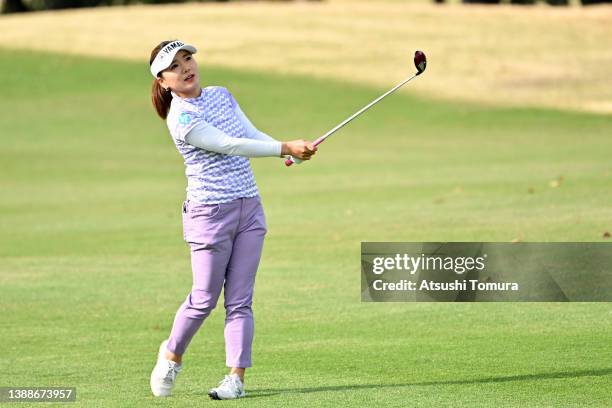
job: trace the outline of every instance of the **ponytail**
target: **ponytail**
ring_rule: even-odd
[[[162,119],[166,119],[169,111],[172,99],[172,95],[170,90],[165,90],[159,83],[155,78],[152,87],[152,102],[157,113]],[[163,47],[172,42],[173,41],[163,41],[152,50],[150,58],[150,66],[154,60],[158,53]]]
[[[173,97],[169,89],[165,90],[159,83],[155,78],[152,85],[152,102],[157,113],[162,119],[166,119],[169,111],[171,102]]]

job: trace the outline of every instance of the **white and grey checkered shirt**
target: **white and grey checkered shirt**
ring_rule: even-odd
[[[253,197],[259,194],[251,168],[249,158],[217,153],[195,147],[185,142],[185,135],[199,122],[204,121],[224,132],[231,137],[241,138],[246,137],[246,129],[242,124],[235,112],[236,101],[226,88],[219,86],[209,86],[202,89],[200,97],[183,99],[174,94],[166,121],[173,140],[178,150],[183,157],[186,168],[185,172],[188,182],[187,189],[187,199],[201,203],[222,203],[245,197]]]

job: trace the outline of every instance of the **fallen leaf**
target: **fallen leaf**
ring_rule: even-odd
[[[550,181],[549,184],[550,187],[555,188],[559,187],[564,180],[565,179],[563,175],[560,175],[557,179],[553,180]]]

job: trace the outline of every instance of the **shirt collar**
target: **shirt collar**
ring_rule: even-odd
[[[202,98],[204,93],[204,89],[202,88],[199,96],[194,98],[183,98],[179,96],[171,90],[171,93],[172,97],[182,101],[189,102],[194,102]]]

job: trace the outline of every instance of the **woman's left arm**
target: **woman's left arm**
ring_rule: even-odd
[[[240,108],[237,102],[235,102],[234,112],[235,112],[242,125],[244,126],[247,132],[247,137],[251,139],[265,141],[278,141],[265,133],[258,130],[250,121]]]

